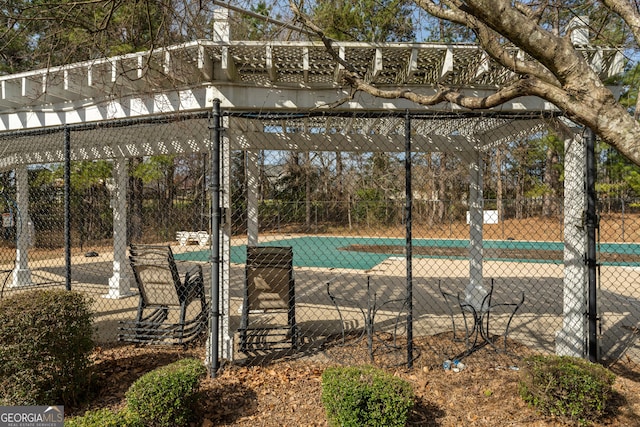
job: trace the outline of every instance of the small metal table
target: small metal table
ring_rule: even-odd
[[[453,358],[459,360],[488,345],[492,346],[497,351],[502,351],[507,352],[507,340],[511,322],[516,313],[524,301],[524,291],[522,291],[519,300],[512,302],[503,302],[495,303],[493,299],[494,285],[494,280],[491,279],[490,286],[485,295],[474,304],[467,300],[460,297],[460,293],[455,294],[447,292],[442,289],[441,282],[438,283],[439,290],[448,306],[450,311],[453,327],[454,340],[457,340],[456,332],[455,315],[453,308],[456,304],[460,309],[464,323],[465,331],[464,341],[467,349]],[[496,338],[491,335],[491,315],[495,314],[496,310],[506,310],[509,315],[504,333],[504,349],[499,349],[495,344]]]
[[[331,287],[341,277],[339,276],[326,282],[327,293],[338,313],[340,319],[342,340],[343,344],[345,343],[346,334],[345,327],[345,321],[340,306],[342,302],[358,308],[362,315],[364,327],[361,334],[356,339],[357,342],[366,335],[367,339],[367,346],[370,358],[373,362],[375,350],[373,347],[373,341],[375,333],[375,321],[378,311],[395,303],[401,303],[395,322],[393,333],[392,347],[399,349],[396,343],[397,334],[403,311],[407,304],[406,298],[392,299],[384,301],[380,301],[377,294],[371,285],[371,277],[367,275],[366,291],[366,295],[364,299],[360,299],[356,297],[347,297],[337,296],[335,290],[333,293]]]

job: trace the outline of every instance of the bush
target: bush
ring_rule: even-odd
[[[0,401],[5,405],[50,405],[57,404],[70,405],[78,402],[88,389],[91,365],[89,355],[93,348],[92,335],[92,314],[90,308],[91,300],[82,294],[75,292],[60,290],[38,290],[16,294],[0,302]]]
[[[529,405],[535,408],[542,414],[561,416],[582,424],[596,420],[603,415],[606,403],[612,392],[612,386],[615,380],[615,375],[601,365],[595,364],[583,359],[565,356],[535,356],[525,359],[524,365],[518,385],[519,394]]]
[[[83,416],[71,418],[64,423],[65,427],[141,427],[143,426],[137,416],[126,409],[118,412],[115,412],[107,408],[86,412]]]
[[[183,359],[159,368],[144,375],[134,382],[125,394],[127,401],[127,406],[141,421],[145,426],[174,427],[187,425],[192,413],[192,405],[199,386],[200,377],[205,376],[206,370],[202,362],[194,359]]]
[[[413,406],[413,392],[410,384],[404,380],[393,376],[379,369],[369,366],[362,367],[341,367],[327,368],[322,374],[322,402],[325,408],[329,425],[346,427],[375,426],[405,426],[408,419],[409,412]]]

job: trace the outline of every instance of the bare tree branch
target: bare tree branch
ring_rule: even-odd
[[[474,109],[480,109],[496,107],[506,102],[527,94],[530,88],[531,79],[523,78],[487,97],[478,97],[466,96],[461,92],[448,88],[439,88],[434,95],[419,94],[408,89],[380,89],[366,82],[355,74],[344,70],[342,76],[349,85],[353,87],[356,91],[361,91],[376,97],[388,99],[406,99],[420,105],[431,106],[444,102],[449,102],[465,108]]]
[[[546,69],[538,63],[517,58],[500,43],[500,38],[499,34],[472,15],[460,9],[455,10],[442,8],[442,5],[430,0],[416,0],[416,3],[426,11],[436,17],[460,24],[466,26],[475,32],[481,45],[491,57],[504,66],[519,74],[528,74],[550,82],[554,81],[555,77]]]
[[[629,2],[625,0],[602,0],[603,5],[621,17],[628,26],[634,37],[636,43],[640,44],[640,15],[637,6],[635,7]]]
[[[544,0],[538,5],[510,0],[414,0],[417,5],[436,18],[463,25],[474,31],[481,47],[496,61],[520,76],[516,81],[486,97],[468,96],[452,88],[436,87],[434,94],[429,95],[416,93],[404,88],[393,89],[379,88],[366,81],[351,64],[340,58],[332,47],[334,41],[327,37],[321,29],[290,0],[291,8],[298,20],[318,35],[333,58],[343,66],[342,79],[357,92],[363,92],[379,98],[403,98],[421,105],[434,105],[447,102],[469,109],[486,109],[495,107],[521,96],[537,96],[554,104],[569,118],[591,128],[605,141],[616,148],[635,163],[640,164],[640,125],[616,99],[584,57],[571,43],[570,34],[560,35],[557,26],[555,33],[540,24],[550,6],[549,0]],[[635,6],[625,0],[601,0],[607,7],[622,18],[632,30],[636,40],[640,40],[640,14]],[[516,47],[527,55],[526,59],[514,54]]]

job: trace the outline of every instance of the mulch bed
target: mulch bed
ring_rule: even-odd
[[[378,342],[373,363],[411,382],[417,399],[408,425],[415,426],[555,426],[572,425],[561,420],[541,416],[523,403],[516,390],[522,358],[534,352],[514,342],[507,343],[511,354],[498,353],[487,346],[464,358],[464,368],[458,372],[442,369],[443,357],[458,350],[460,343],[453,342],[450,332],[434,336],[416,338],[415,343],[417,355],[410,370],[401,356],[388,349],[388,343]],[[296,355],[265,363],[248,365],[224,364],[215,378],[206,378],[201,385],[201,397],[196,403],[196,418],[191,425],[207,427],[216,425],[235,426],[327,426],[321,399],[321,376],[325,367],[340,364],[371,363],[366,339],[345,342],[336,341],[312,354]],[[94,355],[96,372],[91,402],[79,408],[67,408],[68,416],[81,414],[86,410],[106,407],[116,409],[125,406],[124,395],[129,386],[141,375],[157,367],[185,357],[204,357],[203,346],[188,349],[159,347],[138,347],[129,345],[97,349]],[[609,368],[618,375],[614,388],[615,392],[605,418],[593,426],[640,426],[640,364],[624,357]]]

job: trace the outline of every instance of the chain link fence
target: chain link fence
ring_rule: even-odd
[[[2,252],[2,299],[30,289],[59,287],[84,292],[93,297],[97,343],[118,348],[123,358],[132,350],[126,341],[138,344],[179,343],[205,348],[210,314],[220,315],[220,355],[242,362],[260,363],[283,356],[310,355],[344,363],[374,362],[386,365],[406,365],[432,354],[438,360],[462,358],[479,351],[518,357],[523,348],[552,353],[561,349],[586,352],[589,316],[596,319],[600,359],[608,363],[624,355],[640,360],[639,327],[640,217],[638,201],[601,195],[598,207],[597,270],[597,313],[589,313],[584,190],[566,189],[567,180],[584,189],[583,162],[566,163],[572,140],[583,151],[580,139],[559,136],[545,120],[524,131],[518,118],[493,118],[485,123],[463,115],[440,120],[418,116],[407,118],[384,115],[320,118],[308,116],[262,117],[258,114],[225,117],[221,141],[221,248],[217,258],[212,229],[211,119],[206,115],[169,117],[154,120],[109,122],[6,137],[37,149],[0,174],[3,216],[0,247]],[[433,145],[416,136],[422,131],[448,138],[487,125],[469,150]],[[312,146],[311,138],[337,134],[344,140],[333,149]],[[219,312],[211,300],[215,262],[221,266]],[[139,254],[131,253],[130,244],[149,245]]]

